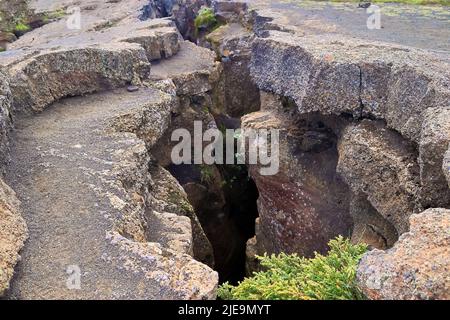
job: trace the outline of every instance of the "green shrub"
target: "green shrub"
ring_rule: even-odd
[[[199,11],[197,16],[194,21],[194,24],[198,32],[199,28],[203,27],[207,29],[211,29],[215,27],[217,23],[213,9],[208,7],[202,7]]]
[[[27,32],[31,30],[31,27],[28,25],[22,22],[20,22],[16,24],[14,28],[14,31],[23,33],[26,32]]]
[[[329,242],[330,249],[326,257],[316,253],[314,258],[308,259],[293,255],[284,254],[260,257],[261,264],[265,271],[255,273],[253,277],[246,278],[236,286],[232,286],[226,283],[219,287],[218,297],[225,300],[348,300],[365,299],[357,287],[355,282],[357,265],[362,256],[367,250],[367,246],[363,244],[352,245],[349,240],[340,236]]]

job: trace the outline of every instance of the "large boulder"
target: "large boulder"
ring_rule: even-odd
[[[371,299],[441,299],[448,300],[450,296],[450,233],[450,209],[429,209],[421,213],[412,215],[410,221],[410,231],[402,235],[394,247],[386,251],[374,250],[369,252],[364,255],[358,267],[357,280],[364,294]]]
[[[450,70],[448,62],[437,55],[405,47],[342,37],[327,35],[299,36],[284,32],[270,31],[267,37],[254,40],[251,73],[259,89],[276,93],[293,99],[301,113],[318,112],[325,114],[351,114],[355,117],[368,116],[385,120],[390,128],[394,129],[407,138],[418,142],[425,110],[430,107],[448,107],[450,102]]]
[[[445,176],[445,171],[444,156],[450,145],[450,108],[437,108],[429,108],[425,113],[425,118],[422,127],[421,136],[419,144],[419,156],[418,160],[420,167],[421,193],[421,201],[424,207],[450,207],[450,189]]]
[[[382,123],[365,120],[357,124],[350,125],[343,131],[338,145],[339,159],[337,166],[337,170],[346,182],[355,193],[362,193],[366,195],[369,202],[386,220],[393,224],[399,234],[408,230],[408,221],[411,214],[419,211],[421,207],[418,198],[420,189],[418,172],[419,171],[413,146],[398,134],[384,127]]]

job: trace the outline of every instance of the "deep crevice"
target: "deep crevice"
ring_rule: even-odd
[[[222,283],[227,281],[234,284],[243,279],[245,275],[246,251],[246,242],[255,235],[255,221],[258,216],[257,206],[256,202],[259,196],[256,184],[249,176],[246,167],[242,165],[214,165],[210,166],[200,165],[170,165],[167,169],[180,183],[184,188],[202,226],[213,248],[215,263],[215,269],[219,274],[219,281]]]

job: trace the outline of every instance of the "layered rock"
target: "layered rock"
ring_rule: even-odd
[[[194,164],[194,153],[192,153],[192,164],[172,165],[171,153],[174,147],[180,141],[172,141],[171,137],[174,130],[179,129],[187,130],[193,138],[200,133],[195,132],[194,121],[201,122],[203,129],[217,128],[217,124],[210,110],[215,108],[213,98],[217,89],[217,83],[222,74],[222,70],[215,60],[215,56],[213,52],[186,41],[182,43],[179,53],[170,59],[153,64],[151,79],[158,81],[172,80],[175,85],[176,94],[179,100],[179,108],[173,111],[170,124],[170,129],[166,133],[152,149],[152,153],[159,165],[167,167],[170,172],[179,182],[184,189],[191,204],[212,247],[208,246],[202,254],[208,261],[200,259],[208,264],[214,263],[215,269],[219,271],[221,277],[228,278],[233,271],[233,267],[239,263],[236,254],[245,240],[240,238],[228,211],[225,195],[223,189],[223,177],[216,165]],[[210,143],[206,141],[202,141],[203,148]],[[214,259],[210,259],[214,252]]]
[[[372,205],[369,201],[367,195],[361,193],[359,194],[352,194],[350,201],[350,214],[352,218],[353,226],[351,234],[351,239],[352,243],[366,243],[370,248],[387,249],[393,246],[398,239],[398,233],[394,225],[379,213]]]
[[[167,17],[171,17],[175,20],[179,30],[185,39],[194,40],[197,38],[197,31],[194,25],[194,21],[199,10],[204,6],[209,6],[212,2],[209,0],[153,0],[151,1],[146,1],[147,3],[143,8],[141,16],[141,19]]]
[[[23,42],[16,42],[12,51],[5,53],[7,59],[2,59],[1,63],[9,74],[11,89],[14,96],[14,108],[20,111],[40,111],[53,102],[67,96],[73,96],[110,89],[130,84],[139,84],[142,79],[148,77],[150,70],[150,61],[170,56],[177,53],[179,46],[177,29],[170,26],[170,22],[163,20],[158,23],[154,21],[130,24],[126,26],[118,26],[100,31],[89,31],[85,33],[74,35],[70,35],[66,38],[48,37],[40,40],[30,51]],[[40,35],[32,32],[27,35],[36,37]]]
[[[450,207],[450,189],[447,181],[445,177],[446,171],[448,172],[448,164],[446,170],[444,159],[445,154],[450,146],[450,108],[441,108],[437,107],[428,109],[425,113],[425,118],[422,127],[421,136],[419,146],[419,156],[418,160],[420,167],[421,193],[421,203],[426,207],[432,206],[439,207]]]
[[[364,294],[371,299],[450,299],[450,278],[449,274],[450,258],[450,237],[449,233],[450,223],[450,210],[444,209],[429,209],[421,213],[412,215],[410,219],[410,231],[402,235],[394,247],[386,251],[374,250],[365,254],[360,263],[357,275],[357,280]]]
[[[322,166],[322,172],[311,168],[320,158],[319,154],[328,148],[327,161],[331,161],[328,177],[342,178],[342,194],[336,193],[337,208],[342,208],[342,217],[351,217],[349,224],[338,232],[350,237],[354,243],[365,242],[372,248],[387,249],[393,246],[400,235],[408,232],[410,216],[430,207],[449,207],[449,156],[448,111],[450,100],[450,77],[448,60],[445,54],[440,56],[426,51],[395,45],[333,36],[325,29],[313,31],[302,22],[286,30],[291,17],[269,10],[257,10],[253,15],[254,31],[259,37],[252,42],[251,75],[259,89],[280,96],[287,116],[279,117],[280,104],[263,102],[266,110],[243,117],[243,128],[290,128],[291,139],[286,143],[282,133],[280,153],[281,173],[288,173],[288,178],[281,179],[275,175],[261,178],[255,170],[251,170],[261,192],[259,202],[260,216],[256,238],[248,242],[247,255],[284,251],[306,254],[299,243],[311,248],[325,242],[320,239],[310,242],[304,239],[332,235],[312,228],[305,221],[321,221],[318,217],[310,214],[311,219],[295,220],[314,209],[316,213],[325,211],[324,203],[333,203],[333,187],[337,181],[323,179],[326,166]],[[398,297],[398,290],[404,290],[405,286],[396,280],[397,270],[407,267],[399,258],[386,266],[392,273],[382,271],[382,251],[377,250],[377,279],[393,285],[382,292],[368,293],[369,298]],[[300,191],[310,191],[319,185],[328,187],[317,192],[323,203],[303,202],[305,198],[314,199],[310,194],[300,194]],[[432,285],[440,292],[435,297],[444,295],[441,288],[447,288],[449,280],[435,273]],[[370,277],[370,267],[370,262],[363,262],[360,271],[361,279]],[[296,162],[296,168],[286,170],[283,163]],[[448,256],[447,252],[436,261],[440,267]],[[321,123],[321,131],[310,127],[313,122]],[[418,262],[416,272],[427,272],[428,265],[422,269]],[[249,269],[256,268],[250,256],[248,260]],[[304,237],[300,240],[289,243],[290,238]],[[301,168],[308,168],[307,173],[300,176]],[[295,146],[283,151],[286,145]],[[307,161],[295,160],[301,156]],[[446,237],[443,232],[436,237]],[[291,234],[286,228],[292,226]],[[414,295],[403,295],[404,299]],[[403,245],[401,236],[399,246]],[[424,297],[433,297],[420,293]]]
[[[12,284],[10,296],[15,298],[118,299],[201,299],[214,297],[217,284],[217,273],[192,258],[193,245],[190,218],[166,210],[170,208],[146,205],[151,181],[148,147],[163,134],[171,113],[176,107],[176,99],[156,89],[142,88],[132,94],[125,90],[60,101],[52,108],[36,116],[19,120],[14,138],[13,159],[8,176],[23,201],[24,215],[30,228],[30,240],[23,252],[23,261],[19,266],[17,276]],[[67,275],[64,270],[73,265],[81,269],[81,290],[73,290],[66,285]],[[27,167],[20,166],[24,162],[28,163]],[[47,196],[41,197],[43,191]]]
[[[420,187],[418,174],[420,169],[415,161],[416,156],[413,147],[398,134],[385,128],[383,124],[364,120],[357,124],[346,127],[343,132],[338,144],[339,160],[337,166],[337,170],[355,194],[363,193],[374,208],[395,227],[399,234],[408,230],[409,217],[412,213],[420,211],[421,206],[418,201]]]
[[[252,76],[260,89],[273,92],[293,99],[301,113],[318,112],[325,114],[338,114],[349,113],[356,117],[369,116],[385,120],[388,126],[410,139],[418,143],[425,110],[431,107],[448,108],[450,99],[450,78],[448,62],[430,53],[410,48],[373,42],[367,42],[356,39],[337,38],[327,35],[299,37],[301,36],[270,30],[268,38],[259,38],[254,42],[252,62]]]
[[[174,213],[181,216],[187,216],[192,224],[193,249],[193,255],[195,259],[211,267],[214,267],[214,259],[213,250],[210,242],[206,235],[192,204],[189,202],[187,194],[176,179],[166,170],[159,166],[152,166],[150,173],[154,182],[151,187],[150,204],[155,210]],[[157,241],[161,243],[165,241]]]

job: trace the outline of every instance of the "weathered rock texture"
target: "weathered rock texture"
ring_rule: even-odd
[[[300,37],[282,32],[270,31],[270,37],[257,39],[254,43],[254,54],[252,58],[252,74],[257,84],[261,89],[292,98],[301,113],[318,111],[324,114],[335,114],[350,113],[357,117],[365,115],[385,120],[390,128],[394,129],[413,141],[419,142],[424,112],[429,107],[448,108],[450,99],[448,63],[429,53],[415,49],[378,43],[365,42],[355,39],[337,39],[326,35]]]
[[[327,30],[326,24],[319,28],[302,21],[294,24],[292,19],[295,15],[283,14],[276,10],[255,9],[247,21],[253,22],[253,30],[258,37],[252,40],[250,75],[262,93],[262,111],[245,116],[243,120],[243,128],[282,128],[280,147],[281,166],[279,175],[264,177],[259,175],[254,165],[250,170],[260,190],[259,209],[260,216],[256,237],[249,242],[248,254],[287,251],[308,255],[313,250],[326,251],[326,243],[334,232],[351,237],[353,242],[367,242],[372,248],[387,249],[393,246],[399,236],[408,232],[410,216],[431,207],[450,207],[449,174],[449,138],[450,78],[448,56],[397,45],[332,35],[337,30]],[[439,276],[439,271],[430,271],[438,286],[448,287],[448,279]],[[445,250],[446,245],[440,241],[438,250]],[[390,280],[396,275],[382,274]],[[393,270],[401,265],[392,262]],[[438,237],[448,236],[441,230]],[[361,269],[361,278],[368,269]],[[448,251],[444,256],[448,261]]]
[[[27,227],[21,215],[20,203],[12,189],[0,178],[0,296],[2,296],[9,287],[9,283],[13,276],[14,272],[14,267],[20,258],[18,253],[22,248],[27,237]]]
[[[7,134],[12,113],[16,128],[12,138],[12,160],[6,171],[7,181],[14,187],[23,203],[23,215],[30,229],[30,239],[23,251],[23,257],[7,295],[11,298],[48,299],[215,299],[218,275],[206,265],[194,259],[213,265],[211,246],[180,186],[164,169],[154,164],[150,151],[170,127],[172,114],[181,110],[178,95],[199,95],[209,90],[210,70],[196,70],[194,77],[150,77],[151,62],[179,54],[181,41],[178,31],[170,20],[160,19],[141,21],[141,10],[146,2],[138,0],[106,2],[95,0],[80,5],[82,20],[81,30],[68,29],[64,18],[28,33],[12,44],[10,50],[2,54],[0,63],[5,75],[1,77],[0,150],[7,150]],[[0,247],[8,255],[1,281],[2,291],[6,288],[21,247],[21,222],[16,208],[8,202],[5,206],[6,222],[17,224],[15,235],[16,239],[6,235]],[[74,4],[70,1],[37,1],[32,3],[37,11],[55,10]],[[80,287],[73,289],[68,284],[68,270],[80,270]],[[191,49],[191,61],[203,60],[202,52]],[[196,88],[205,79],[206,87]],[[114,89],[134,84],[130,89]],[[84,96],[99,91],[107,92]],[[190,83],[196,77],[201,80]]]
[[[15,43],[11,52],[0,63],[8,70],[15,109],[40,111],[53,102],[61,98],[110,89],[132,83],[139,84],[141,80],[149,75],[150,69],[149,61],[171,56],[179,50],[178,34],[176,29],[170,26],[170,21],[162,21],[158,23],[154,22],[129,23],[125,26],[116,26],[102,31],[89,31],[80,35],[70,35],[66,38],[52,37],[47,35],[33,46],[33,50],[27,48],[25,40]],[[39,37],[33,32],[26,35],[30,37]]]
[[[39,115],[21,120],[17,125],[12,156],[13,160],[9,175],[11,181],[23,200],[25,217],[31,230],[29,243],[25,248],[16,279],[13,283],[10,295],[16,298],[52,298],[145,299],[152,298],[175,299],[193,299],[214,298],[217,274],[192,258],[193,247],[190,219],[173,212],[160,211],[145,204],[150,195],[149,155],[144,140],[151,145],[151,141],[161,135],[168,124],[171,111],[177,106],[174,98],[158,90],[142,88],[133,94],[123,90],[80,98],[65,99]],[[70,290],[66,285],[67,275],[64,271],[71,265],[78,265],[82,271],[80,290]],[[27,163],[26,168],[20,163]]]
[[[421,202],[426,207],[430,206],[441,207],[450,207],[450,189],[444,174],[448,174],[448,165],[445,167],[444,157],[447,150],[450,146],[450,108],[441,108],[437,107],[428,109],[425,113],[425,118],[422,126],[421,137],[419,145],[419,156],[418,160],[420,167],[420,178],[422,187],[421,194]]]
[[[8,158],[9,150],[9,140],[8,138],[12,123],[11,122],[11,105],[12,97],[11,92],[9,87],[9,83],[5,75],[0,71],[0,175],[4,168]]]
[[[371,121],[363,121],[355,125],[350,125],[344,129],[338,147],[339,159],[336,169],[355,193],[364,193],[373,207],[388,221],[394,225],[399,234],[408,230],[409,216],[414,212],[420,211],[420,206],[418,202],[419,190],[419,169],[415,160],[414,149],[396,133],[386,128],[382,124]]]
[[[336,143],[336,137],[326,125],[326,119],[320,117],[301,117],[296,110],[292,110],[281,102],[280,98],[270,94],[262,93],[262,111],[243,116],[242,123],[242,129],[280,129],[280,141],[279,145],[280,169],[278,174],[265,176],[259,173],[260,166],[250,165],[250,172],[258,187],[260,195],[258,202],[259,217],[260,222],[256,238],[264,252],[295,252],[305,256],[312,256],[314,251],[327,252],[327,239],[333,238],[339,234],[350,234],[351,221],[348,211],[348,189],[341,179],[337,175],[335,169],[337,160]]]
[[[214,112],[227,114],[232,117],[239,117],[245,114],[259,110],[260,104],[259,90],[251,79],[249,66],[252,52],[251,47],[255,35],[238,23],[232,23],[220,27],[208,35],[207,38],[217,55],[221,59],[223,71],[220,84],[219,85]]]
[[[412,215],[410,219],[410,231],[402,235],[394,247],[386,251],[374,250],[368,253],[362,258],[357,275],[360,286],[366,296],[371,299],[450,299],[450,293],[450,209],[429,209],[421,213]]]

